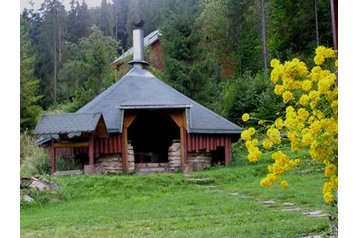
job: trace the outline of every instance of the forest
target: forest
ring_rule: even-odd
[[[284,0],[116,0],[109,1],[102,0],[100,6],[90,9],[84,0],[70,0],[70,9],[67,11],[60,0],[44,0],[39,9],[34,9],[33,0],[29,0],[31,7],[20,14],[21,34],[20,51],[20,127],[22,132],[33,130],[42,114],[54,112],[74,112],[117,80],[111,63],[131,46],[133,24],[143,18],[145,35],[157,29],[161,32],[161,44],[165,68],[161,70],[150,67],[149,70],[176,89],[239,125],[242,123],[241,115],[246,112],[263,119],[273,119],[272,111],[284,110],[284,105],[279,97],[273,93],[274,85],[269,81],[270,59],[277,58],[283,62],[296,57],[312,65],[314,50],[318,45],[333,47],[330,0],[300,0],[296,1]]]

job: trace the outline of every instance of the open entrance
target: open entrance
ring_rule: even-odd
[[[128,129],[128,139],[132,145],[134,151],[135,163],[168,163],[168,149],[173,140],[180,140],[180,129],[166,112],[162,110],[142,110],[137,116]]]
[[[212,151],[212,164],[213,166],[218,165],[224,165],[225,163],[225,148],[221,146],[218,146],[216,150]]]

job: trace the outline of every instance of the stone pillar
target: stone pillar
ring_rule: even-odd
[[[135,162],[134,151],[133,147],[129,142],[128,145],[128,172],[130,173],[134,173],[135,171]]]
[[[168,157],[169,167],[169,171],[179,171],[181,168],[181,154],[180,141],[175,140],[171,143],[173,144],[168,148]]]

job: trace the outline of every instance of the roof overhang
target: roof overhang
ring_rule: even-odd
[[[60,113],[62,114],[44,115],[34,131],[33,134],[37,135],[42,137],[35,143],[39,145],[47,142],[51,139],[59,139],[60,137],[64,137],[70,139],[75,137],[79,137],[85,135],[89,133],[95,133],[96,136],[103,138],[108,136],[108,132],[102,113]]]
[[[192,106],[193,105],[183,104],[170,105],[166,105],[162,104],[164,105],[120,105],[119,109],[182,109],[191,108]]]

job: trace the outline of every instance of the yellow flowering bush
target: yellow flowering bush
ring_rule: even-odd
[[[310,71],[305,63],[296,58],[290,61],[283,63],[276,59],[271,60],[271,80],[274,85],[274,93],[281,97],[286,106],[285,114],[266,126],[266,133],[265,137],[261,142],[254,138],[256,130],[252,127],[243,131],[240,138],[245,141],[245,145],[248,151],[248,161],[255,162],[262,157],[262,149],[273,150],[271,156],[275,163],[268,166],[268,175],[260,181],[262,187],[269,187],[279,180],[281,188],[286,189],[289,185],[287,181],[281,179],[282,174],[301,164],[301,160],[292,158],[277,147],[286,139],[290,144],[291,151],[296,152],[302,150],[307,149],[311,158],[321,163],[324,168],[324,175],[326,179],[322,189],[323,197],[326,203],[331,203],[335,201],[336,197],[335,195],[338,188],[338,96],[337,77],[336,75],[338,64],[335,51],[326,47],[320,46],[316,50],[316,54],[314,58],[315,65]],[[242,117],[244,122],[248,121],[251,117],[246,112]],[[263,126],[263,120],[258,123]]]

